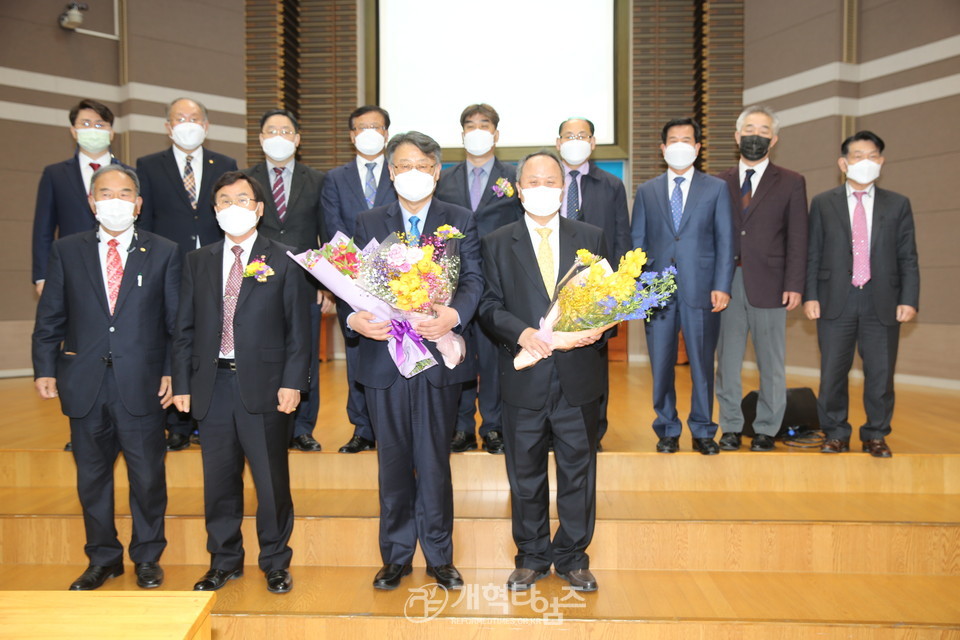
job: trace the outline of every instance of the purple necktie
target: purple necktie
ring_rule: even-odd
[[[869,239],[865,209],[862,200],[866,192],[857,191],[853,193],[857,200],[854,210],[852,230],[853,269],[852,286],[862,287],[871,279]]]
[[[275,172],[276,176],[272,191],[276,207],[278,218],[283,221],[286,211],[285,192],[283,179],[282,175],[283,175],[284,168],[278,167],[274,167],[273,170]]]
[[[472,169],[473,175],[473,179],[470,192],[471,208],[475,212],[477,209],[482,196],[482,191],[483,181],[482,177],[484,173],[484,169],[481,167],[475,167]]]
[[[243,275],[244,266],[242,262],[242,247],[236,244],[232,249],[235,255],[235,260],[230,270],[224,291],[223,300],[223,321],[220,352],[226,354],[234,350],[234,318]]]

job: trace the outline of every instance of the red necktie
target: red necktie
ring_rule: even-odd
[[[101,164],[92,162],[88,164],[93,170],[95,173],[101,166]]]
[[[123,269],[122,262],[117,247],[119,243],[115,238],[108,241],[109,248],[106,257],[108,298],[109,308],[112,316],[114,312],[123,275]]]
[[[852,230],[853,270],[852,285],[860,287],[867,283],[871,277],[869,240],[865,210],[862,200],[866,192],[857,191],[853,193],[857,200],[854,211]]]
[[[243,250],[241,246],[235,245],[232,249],[235,255],[235,260],[229,273],[224,292],[223,303],[223,323],[220,352],[226,354],[234,350],[234,319],[237,301],[242,281],[244,267],[241,254]]]

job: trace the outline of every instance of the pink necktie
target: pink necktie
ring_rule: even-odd
[[[235,260],[229,273],[224,292],[223,303],[223,324],[220,351],[225,354],[234,350],[234,317],[242,280],[243,266],[241,255],[243,248],[236,244],[232,249],[235,255]]]
[[[860,287],[866,284],[871,279],[869,237],[867,228],[866,213],[862,201],[866,192],[858,191],[853,193],[857,200],[854,210],[852,232],[853,266],[852,285]]]
[[[279,167],[274,167],[274,171],[276,176],[272,191],[276,207],[278,218],[283,222],[286,212],[285,193],[284,184],[282,176],[284,169]]]
[[[123,269],[122,262],[117,247],[119,243],[115,238],[108,241],[109,248],[106,256],[108,299],[110,312],[113,316],[123,275]]]

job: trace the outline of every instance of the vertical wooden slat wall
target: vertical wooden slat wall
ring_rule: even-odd
[[[704,145],[701,151],[701,169],[709,173],[717,173],[737,163],[739,157],[733,136],[736,129],[736,120],[742,108],[743,80],[743,0],[704,0],[701,9],[701,22],[700,72],[697,110],[703,130]]]

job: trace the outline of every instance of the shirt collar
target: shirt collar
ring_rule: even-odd
[[[258,231],[254,231],[249,238],[238,244],[226,237],[224,238],[225,246],[224,254],[231,254],[233,246],[241,246],[243,254],[249,255],[252,251],[252,247],[258,236]]]
[[[758,179],[761,178],[770,163],[769,156],[755,166],[749,166],[744,163],[742,159],[739,162],[739,172],[741,176],[745,176],[747,170],[751,169],[755,171],[755,175]]]
[[[871,183],[866,189],[862,190],[854,189],[849,182],[845,182],[846,192],[847,198],[853,197],[854,192],[861,191],[865,192],[865,197],[870,198],[874,196],[875,183]]]
[[[559,210],[546,224],[542,225],[538,224],[529,214],[525,213],[524,218],[528,231],[531,235],[538,236],[536,229],[543,228],[549,228],[555,233],[559,231],[560,221],[560,217]]]
[[[295,166],[295,159],[291,158],[284,167],[280,167],[280,166],[274,163],[270,159],[266,159],[267,171],[268,175],[272,177],[276,175],[274,171],[275,168],[280,168],[284,169],[284,171],[289,170],[291,177]],[[284,175],[283,171],[281,175]]]
[[[126,251],[130,246],[133,240],[135,229],[134,225],[131,225],[131,227],[121,233],[117,236],[112,236],[101,228],[98,228],[98,237],[100,242],[106,244],[112,239],[116,239],[118,242],[118,251]]]
[[[188,154],[175,145],[172,145],[172,150],[179,167],[185,164],[187,155],[191,155],[191,166],[193,167],[198,163],[202,161],[203,155],[203,149],[202,145],[193,150]]]
[[[568,165],[564,160],[563,162],[564,172],[565,176],[569,176],[569,172],[573,170],[579,171],[580,175],[588,175],[590,167],[590,163],[589,159],[578,166],[572,166]]]
[[[482,168],[488,178],[491,174],[493,166],[495,161],[495,157],[491,157],[487,162],[482,165],[478,166],[474,165],[468,161],[466,161],[468,177],[472,179],[474,173],[474,169],[478,168]]]

